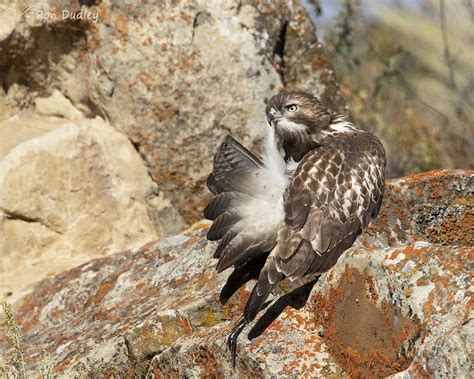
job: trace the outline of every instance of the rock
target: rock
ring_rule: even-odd
[[[72,105],[70,101],[63,96],[62,93],[57,90],[54,90],[52,96],[45,98],[39,98],[35,99],[35,105],[38,113],[42,115],[49,116],[56,116],[65,118],[71,120],[79,119],[83,118],[83,114]]]
[[[175,310],[171,309],[162,312],[158,312],[145,320],[145,322],[127,333],[125,337],[128,344],[129,353],[131,358],[136,362],[135,367],[136,372],[147,372],[150,357],[159,354],[171,346],[181,337],[191,334],[194,330],[189,319]]]
[[[50,274],[60,272],[97,257],[141,245],[157,236],[151,215],[153,210],[149,203],[156,201],[155,188],[139,156],[129,140],[99,118],[79,120],[71,122],[56,118],[47,118],[33,115],[6,120],[0,127],[1,141],[6,141],[0,152],[0,210],[0,292],[3,296]],[[17,141],[17,145],[13,147],[8,141]]]
[[[30,91],[36,91],[36,96],[47,97],[56,89],[69,99],[75,107],[90,117],[100,115],[132,140],[148,167],[152,178],[159,187],[161,201],[155,205],[155,211],[171,220],[162,232],[175,234],[201,218],[201,210],[208,198],[204,183],[212,164],[212,157],[218,145],[229,132],[248,146],[254,144],[263,131],[265,100],[283,88],[304,90],[318,94],[333,110],[343,110],[342,101],[328,59],[316,38],[315,29],[299,0],[279,2],[264,1],[175,1],[120,2],[104,0],[86,8],[74,0],[46,0],[37,5],[49,18],[39,16],[38,12],[27,12],[26,22],[16,22],[14,29],[0,34],[0,70],[7,93],[18,83],[29,83]],[[78,20],[61,16],[72,14],[91,15]],[[17,105],[21,109],[34,101],[34,97]],[[20,6],[11,4],[11,8],[18,13]]]
[[[16,146],[24,142],[38,137],[61,126],[64,122],[64,120],[53,118],[45,118],[33,113],[24,113],[21,117],[17,115],[11,117],[0,123],[0,159],[2,159]]]
[[[159,354],[180,337],[191,333],[193,329],[188,319],[174,310],[158,312],[151,317],[147,317],[143,323],[136,323],[133,330],[127,332],[125,336],[120,335],[100,343],[91,345],[83,357],[63,371],[60,376],[64,378],[83,378],[85,373],[98,377],[110,376],[117,377],[129,377],[138,372],[146,372],[150,355]]]
[[[0,8],[0,19],[2,19],[2,23],[0,25],[0,41],[2,41],[9,37],[15,29],[18,21],[15,15],[18,11],[18,6],[15,4],[10,4],[6,5],[1,3]]]
[[[84,372],[88,373],[90,377],[129,377],[133,374],[130,365],[127,342],[124,337],[120,336],[99,344],[95,345],[81,358],[70,367],[67,367],[59,377],[64,378],[84,378]]]
[[[75,370],[86,376],[105,377],[111,372],[118,378],[148,374],[148,378],[169,377],[290,377],[309,376],[313,377],[350,376],[407,378],[425,376],[448,377],[469,377],[469,355],[472,350],[472,310],[469,289],[469,267],[474,251],[474,171],[445,170],[416,175],[388,182],[380,216],[357,241],[356,245],[341,256],[336,266],[323,276],[313,289],[306,306],[300,309],[286,308],[264,333],[251,342],[246,339],[247,328],[239,341],[237,365],[234,372],[226,345],[226,336],[240,316],[250,288],[242,288],[224,307],[219,304],[218,293],[229,272],[216,275],[212,255],[216,245],[204,239],[207,223],[198,224],[193,231],[146,245],[141,248],[98,259],[53,277],[46,278],[14,305],[22,329],[28,370],[32,373],[39,368],[39,352],[47,351],[52,357],[56,375],[66,377]],[[0,339],[3,347],[7,342],[4,334]]]

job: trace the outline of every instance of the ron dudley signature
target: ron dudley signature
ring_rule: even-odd
[[[49,10],[49,5],[44,3],[36,3],[24,6],[21,11],[10,8],[6,9],[4,13],[4,18],[11,20],[19,20],[25,17],[32,17],[38,20],[50,21],[71,19],[74,20],[88,20],[97,23],[98,19],[98,13],[83,6],[80,11],[76,12],[65,9],[58,12],[53,12]]]

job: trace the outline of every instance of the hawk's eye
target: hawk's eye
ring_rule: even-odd
[[[293,104],[286,107],[286,108],[289,112],[293,112],[297,110],[298,106],[297,108],[297,105]]]

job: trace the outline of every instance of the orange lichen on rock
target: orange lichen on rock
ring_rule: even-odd
[[[202,374],[206,377],[215,378],[219,377],[220,371],[218,362],[220,358],[216,357],[210,350],[205,347],[198,347],[194,349],[190,353],[190,355],[193,360],[194,364],[198,365]]]
[[[429,284],[429,282],[427,278],[426,277],[422,277],[418,279],[417,278],[416,285],[419,286],[424,286]]]
[[[403,179],[405,183],[409,185],[413,185],[421,181],[431,181],[434,179],[439,179],[448,177],[456,170],[434,170],[432,171],[424,172],[416,174],[413,174],[404,178]],[[474,171],[470,170],[463,170],[463,173],[474,175]]]
[[[374,302],[377,302],[378,300],[378,295],[375,289],[375,282],[373,277],[371,276],[366,276],[367,289],[370,296]],[[352,284],[352,283],[353,282],[349,283]]]
[[[313,300],[313,308],[315,321],[324,327],[324,334],[323,339],[332,355],[336,358],[343,368],[354,378],[387,376],[407,368],[411,362],[414,351],[411,347],[414,341],[420,337],[421,329],[419,320],[415,317],[410,319],[402,315],[400,310],[385,300],[378,304],[378,296],[375,292],[373,278],[357,271],[353,270],[352,274],[353,282],[349,282],[348,275],[344,272],[337,286],[332,286],[327,296],[318,293]],[[341,290],[345,294],[342,299],[339,294]],[[403,352],[408,351],[408,356]]]

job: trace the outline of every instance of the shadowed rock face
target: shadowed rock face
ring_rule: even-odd
[[[96,260],[59,275],[44,280],[32,288],[29,294],[14,305],[22,329],[28,369],[38,369],[41,352],[46,350],[52,357],[56,374],[65,377],[78,377],[86,375],[123,377],[148,372],[150,379],[164,376],[229,377],[256,376],[310,376],[323,377],[349,374],[353,377],[386,376],[401,372],[413,377],[423,375],[467,377],[471,336],[468,265],[473,259],[474,204],[473,200],[474,172],[443,170],[387,182],[385,200],[379,217],[358,240],[355,246],[342,255],[335,267],[325,274],[315,286],[305,307],[299,310],[287,308],[262,335],[251,342],[244,338],[239,341],[237,367],[233,372],[225,343],[226,337],[239,317],[249,293],[248,288],[241,289],[224,308],[218,303],[218,293],[228,273],[216,275],[212,258],[215,245],[204,238],[207,224],[198,224],[187,233],[146,245],[139,249]],[[2,346],[6,344],[6,335],[1,335]]]

